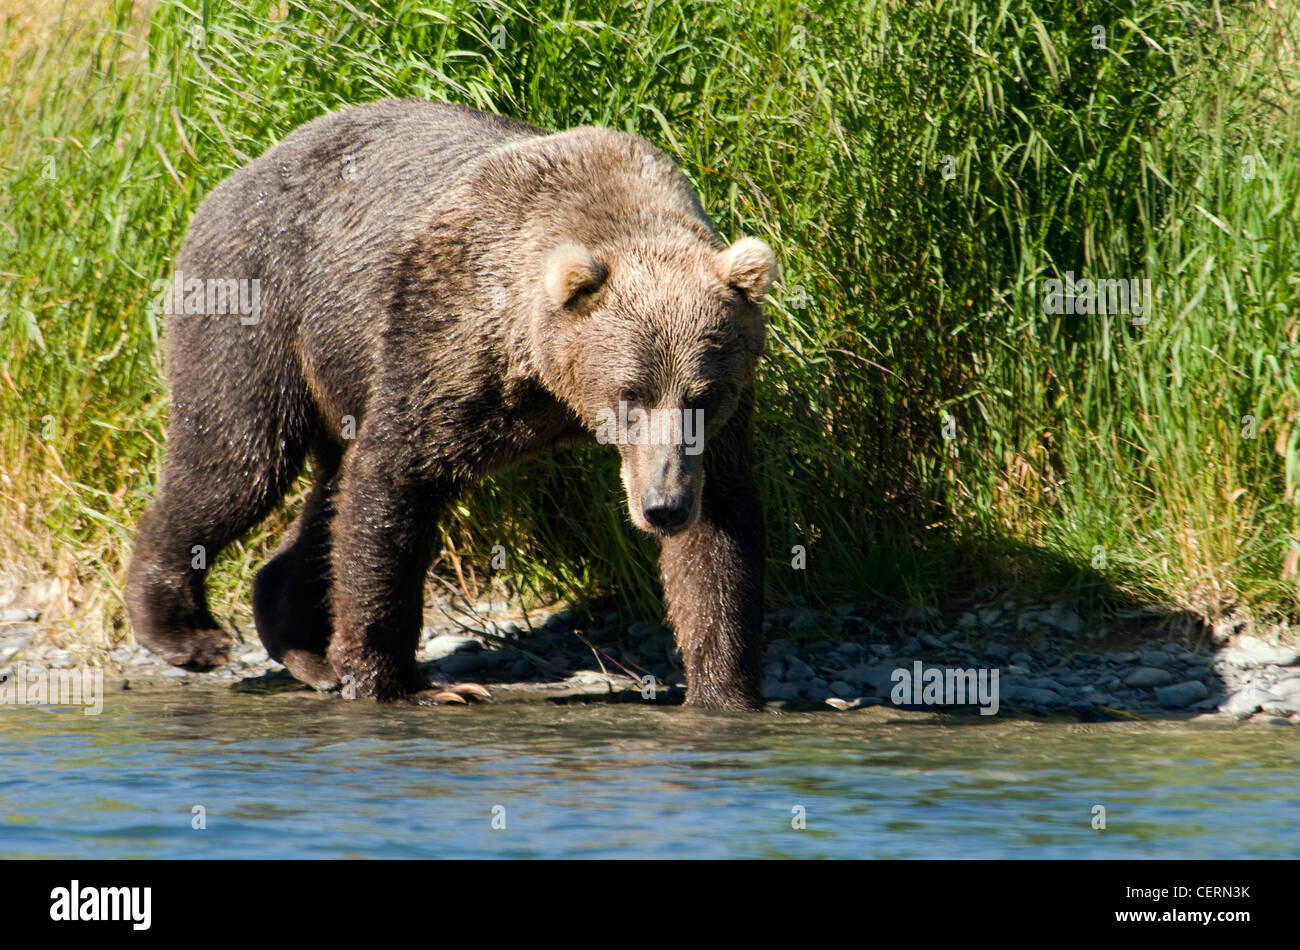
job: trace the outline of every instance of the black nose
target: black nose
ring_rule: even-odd
[[[679,527],[686,522],[689,510],[685,497],[666,496],[653,490],[643,494],[641,501],[642,512],[647,522],[656,528],[667,529]]]

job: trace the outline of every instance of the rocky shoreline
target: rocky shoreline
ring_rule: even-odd
[[[1285,643],[1287,631],[1239,629],[1199,645],[1159,636],[1133,640],[1122,649],[1099,641],[1114,639],[1101,631],[1088,631],[1080,615],[1060,604],[1025,607],[1010,604],[968,611],[949,624],[933,611],[910,611],[900,618],[886,612],[871,617],[849,606],[831,612],[794,608],[774,612],[766,618],[765,689],[771,708],[849,712],[882,707],[977,716],[974,703],[899,702],[898,670],[941,678],[949,671],[997,671],[996,715],[1025,715],[1093,721],[1165,718],[1300,724],[1300,649]],[[569,609],[501,620],[506,605],[489,605],[473,616],[427,615],[417,659],[432,683],[479,682],[498,700],[527,699],[680,702],[685,687],[669,630],[646,620],[624,626],[613,613],[595,621]],[[164,664],[142,647],[82,648],[41,619],[36,609],[0,609],[0,676],[22,663],[45,670],[92,666],[104,669],[107,691],[196,684],[224,685],[252,691],[294,689],[297,685],[253,637],[236,646],[230,664],[209,674],[191,674]]]

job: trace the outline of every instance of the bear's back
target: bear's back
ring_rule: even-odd
[[[548,134],[522,122],[454,105],[404,99],[377,101],[324,115],[291,132],[286,138],[217,185],[194,214],[178,263],[213,265],[218,257],[261,273],[263,261],[273,261],[276,270],[303,265],[322,249],[344,245],[360,260],[368,249],[396,238],[395,217],[413,223],[466,164],[503,144]]]
[[[299,385],[302,370],[341,390],[352,390],[365,380],[393,283],[392,267],[441,194],[456,180],[458,170],[500,146],[548,134],[524,123],[458,106],[405,99],[377,101],[327,114],[299,128],[215,187],[196,210],[175,263],[176,276],[183,279],[257,281],[260,313],[255,327],[227,318],[167,318],[165,334],[169,375],[191,374],[215,363],[238,363],[284,387]]]

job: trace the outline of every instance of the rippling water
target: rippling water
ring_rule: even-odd
[[[99,717],[60,707],[0,707],[0,857],[838,857],[1300,857],[1300,734],[1294,727],[1139,724],[1078,725],[978,720],[887,722],[874,713],[723,715],[632,704],[504,704],[461,710],[386,708],[301,694],[250,696],[213,688],[114,695]],[[1092,829],[1094,805],[1106,807],[1106,830]],[[191,828],[196,804],[206,811],[206,830]],[[801,809],[807,827],[791,828]]]

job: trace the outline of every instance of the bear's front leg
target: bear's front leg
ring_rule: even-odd
[[[695,524],[662,541],[660,564],[668,615],[685,663],[687,686],[686,704],[710,709],[755,710],[763,706],[761,644],[764,603],[764,533],[761,506],[751,471],[751,398],[748,393],[741,406],[706,448],[700,516]]]
[[[413,459],[393,456],[391,440],[387,452],[375,451],[364,435],[344,461],[331,540],[332,547],[334,632],[327,654],[346,691],[382,702],[403,700],[428,705],[486,697],[486,691],[472,683],[446,690],[430,689],[414,661],[421,627],[423,582],[435,552],[437,515],[456,490],[450,482],[421,476]]]

